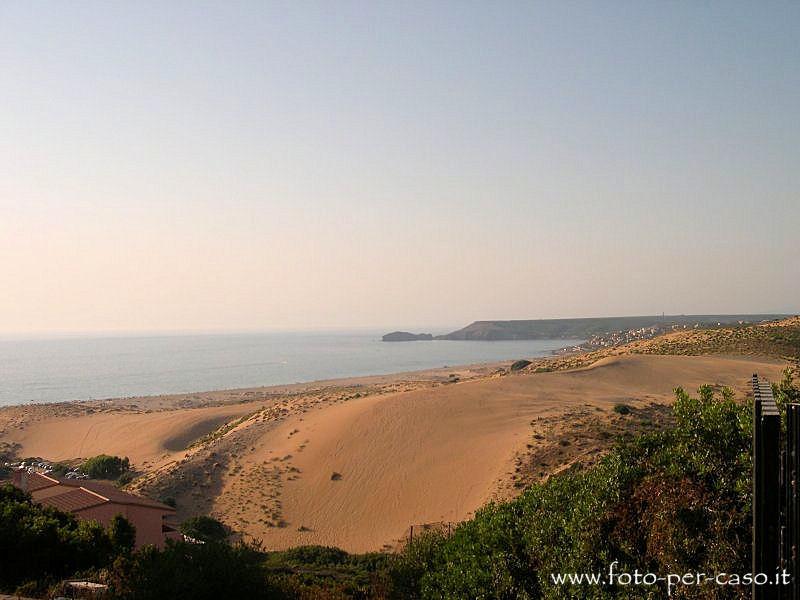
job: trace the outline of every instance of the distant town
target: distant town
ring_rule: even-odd
[[[651,339],[658,336],[681,330],[730,326],[732,323],[696,321],[698,322],[680,324],[668,323],[625,330],[620,330],[593,335],[582,344],[566,347],[556,350],[553,354],[565,354],[576,352],[588,351],[618,346],[636,341]],[[744,325],[753,321],[737,320],[735,324]]]

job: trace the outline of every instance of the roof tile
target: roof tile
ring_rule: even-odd
[[[128,493],[110,485],[90,480],[65,480],[61,481],[62,485],[77,488],[83,488],[106,498],[108,501],[120,504],[134,505],[160,509],[174,513],[174,508],[148,498]]]
[[[38,503],[48,506],[67,512],[75,512],[106,503],[105,499],[84,489],[79,488],[72,489],[63,493],[41,499]]]
[[[31,473],[26,473],[25,476],[27,479],[26,484],[28,492],[32,492],[59,484],[57,479],[47,476],[37,472],[33,472]]]

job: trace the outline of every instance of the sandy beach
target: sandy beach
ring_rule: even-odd
[[[11,407],[0,410],[0,442],[20,457],[39,456],[51,460],[73,460],[103,453],[128,456],[140,476],[129,488],[156,498],[175,497],[180,517],[206,513],[217,517],[249,539],[261,539],[269,549],[304,544],[336,545],[352,552],[396,547],[411,528],[463,520],[489,500],[511,497],[525,481],[543,477],[578,462],[590,464],[602,453],[604,444],[587,433],[595,427],[626,427],[625,418],[611,410],[624,402],[650,421],[672,400],[677,385],[693,391],[703,383],[732,387],[743,398],[753,371],[775,380],[785,365],[781,360],[754,357],[627,355],[605,357],[587,367],[563,371],[508,373],[506,363],[264,388],[64,404]]]

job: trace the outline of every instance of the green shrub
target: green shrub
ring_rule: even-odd
[[[350,554],[338,548],[318,546],[301,546],[283,551],[267,552],[265,566],[272,581],[281,582],[282,589],[293,597],[306,598],[381,598],[385,596],[381,591],[388,585],[387,574],[387,565],[391,556],[384,553]]]
[[[202,515],[189,518],[182,523],[180,527],[181,532],[190,537],[203,542],[220,543],[225,542],[229,536],[229,532],[223,523],[209,516]]]
[[[621,415],[626,415],[630,413],[631,411],[631,407],[625,404],[617,404],[613,407],[613,411]]]
[[[279,559],[284,562],[307,565],[338,565],[346,563],[350,559],[350,555],[346,552],[336,547],[316,546],[302,546],[293,548],[271,554]]]
[[[115,484],[120,487],[124,486],[130,483],[135,478],[134,474],[130,471],[125,471],[116,479]]]
[[[66,464],[57,462],[51,465],[51,475],[57,477],[63,477],[68,472],[72,470],[70,466]]]
[[[167,599],[218,600],[222,598],[264,600],[274,600],[290,597],[271,584],[267,578],[262,564],[263,554],[256,548],[243,544],[230,545],[222,544],[198,544],[169,541],[163,550],[148,546],[128,557],[122,557],[116,561],[109,577],[112,589],[112,597],[121,600],[160,600]]]
[[[781,382],[772,386],[775,399],[779,407],[783,410],[787,403],[796,403],[800,402],[800,389],[794,385],[794,380],[797,375],[798,371],[797,367],[793,368],[788,368],[784,370]]]
[[[90,458],[80,465],[80,470],[91,478],[100,479],[108,479],[112,480],[120,477],[129,470],[130,466],[129,459],[102,454],[97,456]]]

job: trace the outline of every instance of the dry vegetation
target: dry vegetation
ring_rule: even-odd
[[[539,418],[531,422],[533,432],[525,452],[520,453],[515,460],[515,470],[510,475],[511,483],[516,490],[523,489],[533,483],[543,481],[553,475],[567,470],[593,466],[613,445],[621,440],[628,439],[640,433],[657,430],[671,423],[672,419],[670,406],[658,403],[641,403],[640,407],[620,404],[630,411],[625,414],[588,405],[570,410],[559,416]]]

